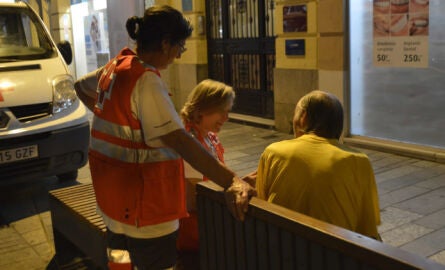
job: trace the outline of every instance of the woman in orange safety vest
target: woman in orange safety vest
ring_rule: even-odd
[[[235,175],[232,171],[222,165],[198,142],[185,129],[170,98],[168,88],[161,78],[159,70],[165,69],[185,52],[185,40],[191,35],[192,27],[179,11],[169,6],[153,6],[146,10],[143,17],[132,17],[127,20],[126,26],[129,36],[137,43],[136,52],[126,47],[105,66],[82,77],[74,84],[79,97],[94,114],[92,126],[89,164],[99,212],[107,227],[107,251],[110,269],[173,269],[176,263],[176,244],[180,219],[187,216],[184,186],[183,158],[195,168],[224,188],[228,209],[236,217],[242,220],[248,204],[248,198],[256,193],[254,189]]]

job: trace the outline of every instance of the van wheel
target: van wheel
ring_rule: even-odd
[[[78,175],[78,171],[76,170],[74,171],[73,171],[57,175],[59,183],[60,182],[65,182],[72,181],[76,180]]]

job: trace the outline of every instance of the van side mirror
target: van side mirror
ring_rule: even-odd
[[[62,55],[67,65],[71,64],[73,55],[71,45],[69,41],[62,41],[57,44],[58,49]]]

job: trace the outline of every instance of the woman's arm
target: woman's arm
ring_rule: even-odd
[[[75,82],[74,87],[79,98],[85,105],[89,110],[93,111],[96,101],[96,94],[98,82],[98,76],[100,75],[102,68],[100,68],[96,70],[87,74],[79,79]]]

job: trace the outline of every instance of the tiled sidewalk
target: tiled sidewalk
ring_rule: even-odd
[[[379,229],[384,241],[389,244],[434,260],[445,265],[445,164],[441,164],[374,151],[362,149],[371,159],[376,175],[379,191],[382,220],[382,224]],[[11,222],[9,226],[0,228],[0,269],[4,270],[45,269],[49,263],[54,253],[50,214],[47,199],[48,190],[62,187],[67,185],[57,183],[56,178],[47,178],[42,181],[28,185],[18,192],[16,187],[14,191],[0,190],[0,218]],[[226,152],[225,157],[227,165],[241,176],[256,169],[258,158],[264,148],[272,142],[293,137],[270,129],[253,127],[230,122],[223,127],[220,137]],[[78,182],[87,183],[91,181],[88,166],[79,170]]]

